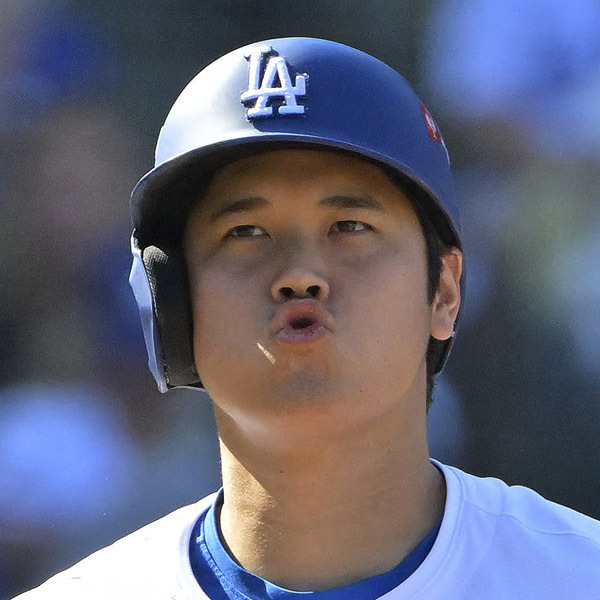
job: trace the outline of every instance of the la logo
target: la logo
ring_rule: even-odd
[[[273,116],[274,107],[267,104],[274,98],[280,98],[282,101],[280,105],[275,107],[278,115],[297,115],[304,114],[306,108],[297,102],[298,97],[305,96],[307,74],[297,74],[293,84],[288,67],[284,58],[276,54],[272,47],[263,44],[245,57],[249,62],[249,75],[248,90],[241,94],[241,100],[244,105],[255,100],[254,105],[247,109],[247,118],[252,118]],[[261,71],[266,58],[266,63],[261,81]]]

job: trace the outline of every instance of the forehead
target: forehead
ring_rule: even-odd
[[[273,150],[257,153],[226,164],[216,173],[215,177],[236,175],[240,176],[249,175],[260,169],[270,169],[275,166],[284,169],[289,173],[304,167],[319,165],[322,171],[326,170],[333,173],[346,171],[355,168],[382,171],[372,163],[356,155],[333,150],[309,148],[311,149],[287,149]]]
[[[268,193],[277,195],[279,192],[300,191],[304,194],[328,195],[344,192],[389,199],[394,202],[409,203],[404,193],[379,166],[370,161],[354,155],[335,151],[312,149],[282,149],[252,155],[227,164],[215,173],[204,192],[200,206],[217,202],[221,199],[239,195]]]

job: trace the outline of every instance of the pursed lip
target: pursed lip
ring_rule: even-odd
[[[297,299],[288,301],[278,309],[272,321],[271,328],[272,335],[279,341],[293,343],[307,343],[319,339],[329,332],[334,331],[334,323],[331,314],[326,310],[321,302],[313,299]]]

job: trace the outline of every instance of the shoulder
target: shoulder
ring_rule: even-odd
[[[529,488],[520,485],[510,486],[501,480],[493,477],[476,477],[453,467],[441,466],[449,486],[460,487],[460,495],[467,509],[475,513],[487,514],[495,520],[510,523],[516,528],[550,536],[582,538],[588,540],[600,549],[600,522],[590,517],[564,506],[548,500]],[[450,483],[451,478],[455,478],[457,483]]]
[[[500,589],[504,589],[501,581],[510,581],[514,593],[521,593],[524,598],[533,597],[543,589],[546,598],[591,598],[590,591],[600,589],[600,522],[566,507],[547,500],[532,490],[522,486],[510,486],[497,478],[481,478],[467,474],[457,469],[438,464],[446,478],[448,495],[444,522],[447,518],[445,534],[448,544],[445,550],[454,556],[450,561],[463,576],[470,572],[472,586],[476,589],[478,581],[482,586],[482,592],[491,584]]]
[[[211,503],[213,496],[209,496],[195,504],[181,508],[117,541],[113,544],[94,553],[68,569],[56,575],[37,588],[18,596],[15,600],[39,600],[59,597],[64,600],[86,598],[90,600],[146,597],[151,598],[204,598],[196,583],[187,559],[190,535],[195,522]],[[198,591],[197,596],[191,595],[188,588]]]

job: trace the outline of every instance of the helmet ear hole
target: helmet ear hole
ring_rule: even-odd
[[[193,351],[193,325],[187,272],[183,254],[179,248],[148,246],[143,250],[142,258],[150,285],[162,351],[162,365],[167,383],[169,387],[182,386],[202,387],[196,368]]]

